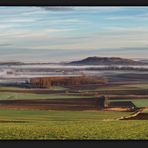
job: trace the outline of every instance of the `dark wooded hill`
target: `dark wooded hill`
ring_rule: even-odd
[[[66,64],[71,65],[142,65],[147,63],[145,63],[140,61],[136,61],[134,60],[128,59],[117,57],[89,57],[82,60],[76,61],[73,61]]]

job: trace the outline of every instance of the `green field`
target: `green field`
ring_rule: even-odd
[[[24,88],[17,87],[11,86],[13,87],[9,86],[0,86],[0,90],[11,90],[9,91],[14,90],[23,90]]]
[[[122,101],[120,102],[128,101],[132,101],[133,102],[135,106],[140,107],[148,107],[148,99],[126,99],[122,100],[110,100],[111,102],[115,101],[113,102],[119,101],[117,102]]]
[[[136,100],[132,100],[133,103],[138,107],[148,107],[148,99],[138,99]]]
[[[142,112],[144,113],[148,113],[148,109],[146,109]]]
[[[129,113],[123,112],[103,112],[96,111],[92,112],[84,111],[37,111],[29,110],[0,110],[0,139],[37,139],[35,140],[42,139],[55,139],[53,140],[76,139],[78,140],[83,139],[95,139],[100,140],[107,139],[148,139],[148,126],[147,121],[122,121],[114,120],[120,117],[129,115]]]
[[[144,89],[148,89],[148,84],[132,84],[128,85],[123,85],[128,88],[133,88]]]
[[[0,92],[0,100],[7,100],[22,99],[61,99],[66,98],[64,99],[68,98],[66,99],[79,98],[89,98],[92,96],[84,96],[65,94],[41,94],[29,93],[25,93],[9,92]]]
[[[119,120],[120,116],[121,117],[129,116],[133,112],[124,112],[102,111],[59,111],[37,110],[16,110],[6,109],[8,110],[0,109],[0,139],[9,140],[14,140],[18,139],[25,140],[23,139],[34,140],[44,139],[47,140],[66,140],[64,139],[73,140],[87,140],[85,139],[94,140],[121,140],[119,139],[126,140],[138,140],[142,139],[148,140],[148,120]],[[74,98],[89,98],[94,96],[84,96],[80,94],[74,94],[70,93],[64,94],[44,94],[26,93],[10,92],[16,90],[20,88],[8,87],[9,92],[0,92],[0,100],[29,99],[61,99],[65,98],[69,99]],[[148,99],[144,99],[135,99],[113,100],[109,101],[131,101],[138,107],[144,107],[148,106]],[[143,85],[144,86],[130,86],[130,90],[136,87],[148,87]],[[63,90],[64,88],[57,87],[53,90]],[[0,90],[6,90],[6,87],[1,87]],[[112,87],[105,89],[118,89]],[[122,85],[119,89],[123,89]],[[147,110],[143,112],[148,112]],[[124,86],[126,88],[128,86]]]
[[[13,86],[0,86],[0,90],[11,90],[9,91],[13,90],[17,90],[15,91],[20,90],[26,90],[30,88],[15,87]],[[66,88],[59,86],[54,86],[49,89],[50,90],[66,90]]]
[[[100,86],[95,89],[95,90],[99,90],[97,91],[102,90],[137,90],[148,89],[148,84],[131,84],[127,85],[119,85],[111,86],[113,85],[104,86]]]
[[[130,114],[129,112],[116,112],[98,111],[56,111],[38,110],[11,110],[7,109],[9,110],[0,110],[0,120],[18,120],[25,121],[23,120],[36,121],[65,121],[82,120],[101,120],[110,119],[114,119],[118,118],[122,116],[126,116]]]

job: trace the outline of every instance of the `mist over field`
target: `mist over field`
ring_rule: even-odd
[[[67,7],[0,7],[0,139],[7,140],[148,140],[148,49],[148,7]]]

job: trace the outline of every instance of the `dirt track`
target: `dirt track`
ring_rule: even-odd
[[[148,120],[148,113],[139,113],[138,115],[128,118],[122,119],[125,120]]]
[[[148,110],[148,109],[146,106],[145,108],[141,108],[139,109],[134,113],[129,116],[125,117],[122,117],[118,120],[148,120],[148,113],[145,113],[142,111],[147,110]]]

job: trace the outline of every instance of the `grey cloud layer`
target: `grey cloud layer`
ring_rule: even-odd
[[[0,43],[0,47],[5,47],[13,45],[10,43]]]
[[[44,7],[40,7],[43,9],[49,11],[69,11],[76,10],[74,8],[70,7],[66,7],[62,6],[64,7],[60,6],[55,7],[51,6],[47,6],[49,7],[46,6]]]

